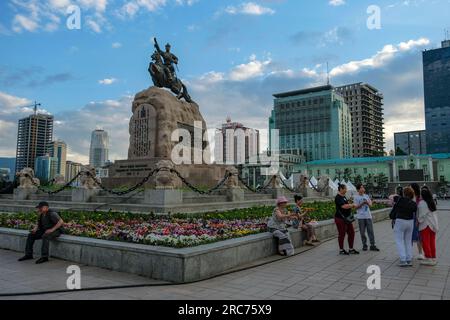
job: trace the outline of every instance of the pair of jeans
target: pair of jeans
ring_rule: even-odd
[[[366,229],[370,242],[371,246],[375,246],[375,239],[372,219],[358,219],[358,221],[360,232],[362,243],[364,247],[367,247],[367,242]]]
[[[422,244],[424,252],[426,258],[431,259],[436,259],[436,233],[429,227],[427,227],[427,228],[421,231],[420,233],[422,241]]]
[[[408,262],[412,261],[413,257],[412,242],[412,238],[414,226],[414,220],[396,219],[394,229],[394,235],[398,252],[400,259],[400,261],[404,262]]]
[[[45,234],[45,230],[38,229],[35,233],[30,232],[27,239],[25,253],[28,256],[33,256],[33,247],[36,240],[42,240],[41,253],[41,257],[46,258],[50,257],[49,256],[49,245],[50,241],[60,236],[62,231],[58,230],[54,231],[54,232],[49,234]]]
[[[342,251],[344,248],[344,244],[345,236],[347,233],[349,248],[353,250],[355,233],[354,229],[353,224],[349,224],[343,219],[335,217],[335,223],[337,227],[339,236],[338,237],[339,246]]]

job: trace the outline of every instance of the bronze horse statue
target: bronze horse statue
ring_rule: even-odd
[[[149,66],[148,70],[150,74],[153,81],[154,85],[160,88],[167,88],[171,90],[175,94],[176,94],[178,99],[184,98],[186,102],[191,103],[193,101],[190,96],[186,87],[181,80],[176,77],[174,73],[172,74],[167,65],[163,62],[163,58],[162,53],[165,54],[160,50],[155,38],[155,44],[156,50],[152,57],[152,61]]]

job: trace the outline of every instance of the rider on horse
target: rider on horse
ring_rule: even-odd
[[[170,52],[171,48],[171,46],[168,42],[165,47],[166,51],[165,52],[161,50],[158,43],[155,38],[155,46],[156,50],[162,57],[164,61],[164,70],[166,74],[167,78],[169,82],[173,82],[175,78],[175,69],[173,65],[174,64],[178,64],[179,59],[174,54]]]

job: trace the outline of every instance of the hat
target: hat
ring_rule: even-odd
[[[168,42],[165,47],[171,47],[171,46]]]
[[[282,196],[278,198],[277,201],[277,205],[279,205],[283,203],[287,203],[289,202],[286,197]]]
[[[43,207],[49,207],[49,206],[48,202],[43,201],[41,202],[35,207],[39,209]]]

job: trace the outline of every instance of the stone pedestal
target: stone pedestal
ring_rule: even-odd
[[[178,205],[183,203],[183,190],[163,189],[157,189],[155,190],[151,189],[147,189],[144,193],[144,203],[156,206]]]
[[[18,189],[14,189],[13,198],[13,199],[17,201],[24,200],[29,200],[29,199],[31,195],[36,193],[37,192],[37,188],[16,188]]]
[[[72,190],[72,202],[80,202],[85,203],[90,202],[92,197],[97,195],[99,191],[98,189],[92,189],[78,188]]]
[[[227,201],[232,202],[237,202],[244,201],[245,199],[245,192],[243,189],[237,188],[233,188],[231,189],[227,189],[226,193],[227,197]]]

